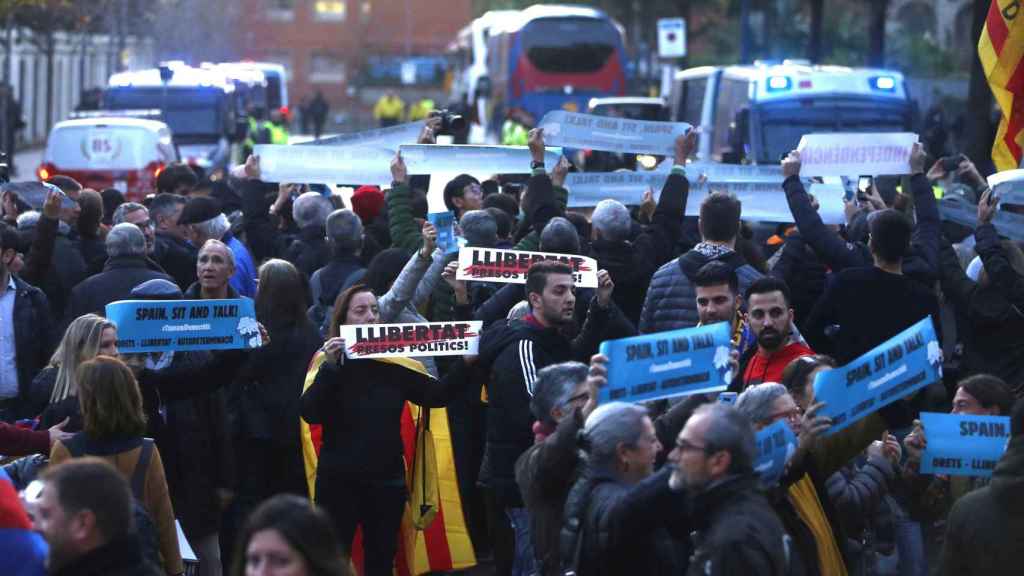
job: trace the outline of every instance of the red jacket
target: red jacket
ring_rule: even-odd
[[[35,431],[24,429],[5,423],[0,423],[0,453],[9,456],[21,456],[33,454],[48,454],[50,450],[49,432],[47,430]]]
[[[748,363],[743,373],[743,388],[766,382],[781,382],[783,371],[790,362],[799,357],[813,355],[814,351],[802,342],[794,342],[785,346],[771,355],[766,355],[759,348]]]

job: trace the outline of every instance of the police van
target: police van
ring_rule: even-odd
[[[232,144],[244,136],[244,119],[237,117],[233,83],[220,72],[195,68],[179,63],[170,63],[159,68],[112,74],[102,96],[101,108],[107,110],[158,109],[161,114],[161,120],[169,126],[184,161],[208,174],[218,170],[226,170],[232,160]]]
[[[698,160],[728,163],[775,164],[785,154],[796,148],[802,136],[811,133],[848,132],[912,132],[914,110],[902,73],[889,70],[812,65],[806,62],[788,60],[781,63],[756,62],[752,65],[715,67],[709,66],[683,70],[676,73],[669,99],[672,119],[699,125],[701,133],[696,154]]]

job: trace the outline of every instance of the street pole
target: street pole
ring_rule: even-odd
[[[740,5],[740,34],[741,38],[740,53],[740,63],[745,64],[750,62],[751,54],[751,41],[750,18],[750,0],[741,0]]]

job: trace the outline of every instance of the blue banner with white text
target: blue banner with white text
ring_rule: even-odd
[[[843,429],[885,406],[906,397],[917,390],[942,379],[942,352],[930,315],[846,365],[835,369],[819,372],[814,379],[815,401],[826,403],[818,415],[831,417],[834,423],[824,434],[830,435]]]
[[[982,416],[962,414],[921,413],[920,418],[927,442],[921,458],[920,473],[968,476],[990,476],[996,464],[1005,452],[1010,435],[1010,420],[1008,416]]]
[[[757,455],[754,465],[755,471],[759,476],[763,485],[768,488],[777,484],[783,473],[786,464],[796,451],[798,442],[795,434],[785,420],[779,420],[758,431],[755,438]]]
[[[724,390],[731,380],[730,347],[730,323],[723,322],[711,325],[606,341],[601,344],[600,353],[608,357],[608,384],[600,390],[600,402],[620,401],[637,403],[669,397]]]
[[[263,345],[252,299],[241,299],[152,301],[144,300],[119,301],[106,305],[106,317],[116,324],[118,329],[117,347],[121,353],[140,353],[174,351],[240,349],[256,348]]]

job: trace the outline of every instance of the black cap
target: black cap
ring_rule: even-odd
[[[164,279],[157,278],[146,281],[134,287],[131,292],[131,296],[135,298],[149,300],[174,300],[183,298],[183,294],[180,288],[174,283]]]
[[[183,209],[178,223],[181,225],[201,223],[213,219],[222,213],[220,202],[213,198],[202,196],[191,196]]]

